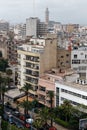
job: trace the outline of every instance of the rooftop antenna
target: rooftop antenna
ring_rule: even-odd
[[[33,14],[35,18],[35,0],[33,0]]]

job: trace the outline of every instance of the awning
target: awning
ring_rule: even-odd
[[[21,91],[17,88],[15,89],[8,90],[5,94],[5,97],[10,98],[8,99],[15,100],[21,98],[19,97],[24,97],[25,93],[23,92],[19,92]]]
[[[17,100],[18,103],[20,103],[24,101],[25,99],[26,101],[26,96],[22,97],[18,99]],[[32,102],[34,99],[30,97],[28,97],[28,101]]]

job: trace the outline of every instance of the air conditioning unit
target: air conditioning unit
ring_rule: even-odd
[[[79,79],[79,84],[82,84],[82,80]]]
[[[79,83],[79,79],[76,79],[76,83],[78,84]]]
[[[86,84],[85,80],[82,80],[82,84],[85,85]]]

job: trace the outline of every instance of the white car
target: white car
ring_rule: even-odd
[[[35,121],[31,118],[27,118],[29,119],[26,119],[26,122],[30,124],[31,124]]]

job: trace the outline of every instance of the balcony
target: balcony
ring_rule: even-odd
[[[29,93],[35,95],[37,95],[37,91],[31,90],[29,90]]]
[[[34,71],[30,72],[32,71],[28,72],[25,72],[25,74],[30,76],[31,77],[36,77],[34,78],[39,77],[39,73],[35,73]],[[33,73],[32,74],[32,72],[33,72]]]
[[[45,96],[46,96],[46,91],[38,90],[37,89],[37,93],[42,95]]]
[[[39,66],[36,66],[31,64],[29,65],[24,65],[25,68],[35,71],[39,71]]]
[[[30,56],[26,56],[26,59],[25,60],[36,62],[39,62],[39,57]]]

